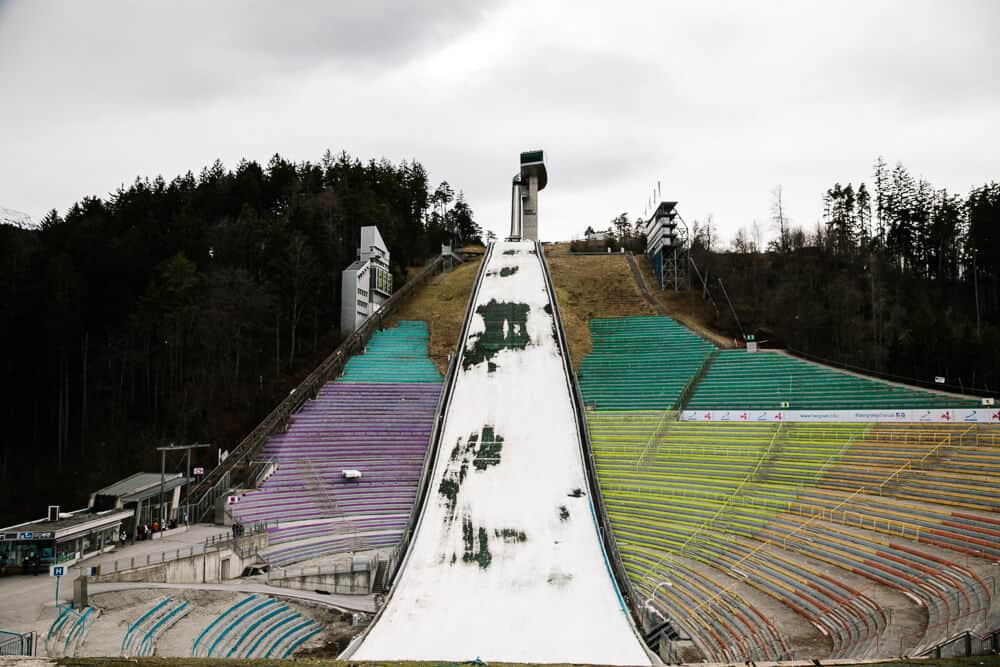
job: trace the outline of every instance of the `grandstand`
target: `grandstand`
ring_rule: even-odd
[[[984,425],[777,423],[742,422],[739,411],[788,407],[809,409],[969,407],[977,401],[892,385],[817,366],[781,354],[715,350],[665,317],[591,321],[595,352],[581,364],[580,386],[590,410],[587,417],[598,477],[613,532],[632,586],[645,602],[639,612],[654,612],[672,627],[672,658],[720,660],[915,654],[966,630],[982,631],[998,624],[991,610],[996,580],[988,559],[1000,558],[1000,499],[1000,440]],[[734,421],[711,423],[677,421],[675,411],[688,394],[691,408],[732,411]]]
[[[458,659],[474,654],[490,659],[599,661],[627,664],[643,662],[640,638],[670,662],[870,658],[924,653],[968,631],[974,635],[1000,627],[995,595],[1000,571],[1000,430],[981,424],[774,421],[774,411],[934,411],[978,408],[976,399],[911,388],[858,376],[777,353],[720,349],[668,317],[593,318],[588,322],[592,351],[579,364],[578,386],[586,414],[574,440],[572,378],[551,285],[537,246],[508,243],[490,247],[474,290],[460,348],[452,364],[450,396],[442,400],[442,375],[428,357],[428,328],[424,322],[405,321],[373,334],[366,347],[266,442],[253,469],[268,471],[228,509],[236,522],[268,524],[265,561],[276,567],[398,545],[412,519],[421,483],[428,489],[411,550],[370,633],[357,638],[348,658]],[[61,609],[44,640],[50,655],[98,654],[113,627],[122,656],[187,655],[202,658],[284,658],[316,643],[327,622],[291,601],[247,592],[201,602],[179,592],[164,597],[148,594],[139,605],[114,611]],[[428,460],[428,445],[437,419],[444,447]],[[710,414],[712,421],[685,421],[695,411]],[[590,456],[600,493],[588,483]],[[556,630],[571,639],[552,642]]]
[[[441,376],[427,355],[427,325],[423,322],[402,321],[398,326],[374,333],[363,354],[350,358],[341,377],[323,387],[316,397],[291,418],[287,431],[271,436],[260,457],[275,464],[275,470],[256,490],[245,493],[230,509],[235,520],[245,523],[268,522],[270,543],[264,558],[274,567],[333,554],[396,546],[414,502],[441,385]],[[343,471],[357,471],[361,478],[348,478]]]
[[[765,410],[788,409],[795,410],[810,409],[827,410],[850,409],[912,409],[977,408],[981,402],[976,399],[917,389],[864,377],[795,358],[779,352],[767,351],[753,353],[737,350],[717,350],[704,376],[698,383],[686,407],[693,410],[727,409]]]

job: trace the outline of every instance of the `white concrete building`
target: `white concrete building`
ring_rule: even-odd
[[[392,276],[389,269],[390,254],[387,247],[376,226],[361,227],[361,243],[358,253],[358,259],[342,271],[341,333],[350,334],[363,324],[366,319],[377,311],[392,293]]]

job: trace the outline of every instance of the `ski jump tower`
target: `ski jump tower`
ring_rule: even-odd
[[[542,149],[520,153],[520,172],[513,178],[512,189],[511,229],[508,240],[513,241],[525,240],[538,241],[538,233],[537,194],[547,185],[547,172]]]

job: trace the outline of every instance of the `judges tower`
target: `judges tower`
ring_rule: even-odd
[[[515,176],[513,185],[515,190],[512,214],[511,239],[538,241],[538,216],[537,201],[538,191],[544,189],[547,183],[547,172],[542,149],[520,153],[520,172]]]

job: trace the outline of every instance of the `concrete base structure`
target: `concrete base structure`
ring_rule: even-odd
[[[347,595],[367,595],[372,593],[372,573],[370,568],[354,569],[349,566],[341,569],[304,568],[297,573],[279,578],[270,577],[267,582],[273,586],[296,589]]]
[[[189,584],[220,582],[240,577],[245,568],[257,562],[257,552],[265,547],[267,543],[266,533],[240,538],[239,547],[226,546],[213,550],[209,550],[189,556],[147,565],[136,562],[135,566],[115,572],[105,572],[89,579],[95,583],[122,582],[149,582],[156,583]]]

